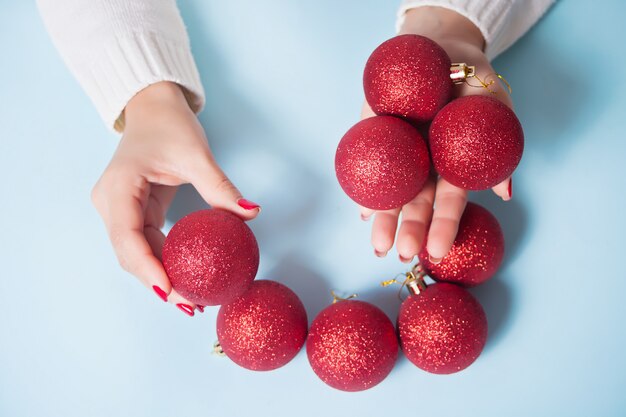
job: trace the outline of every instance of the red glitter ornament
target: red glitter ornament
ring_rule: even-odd
[[[486,342],[488,330],[486,316],[480,303],[464,288],[448,283],[436,283],[426,287],[422,286],[420,292],[410,295],[401,305],[397,323],[401,347],[408,359],[418,367],[428,372],[438,374],[448,374],[460,371],[472,364],[480,354]]]
[[[398,118],[390,116],[377,116],[362,120],[352,127],[342,138],[336,151],[335,167],[338,180],[345,193],[358,204],[371,209],[384,210],[400,207],[414,198],[424,186],[429,175],[430,163],[427,146],[420,133],[408,123]]]
[[[386,41],[376,48],[366,63],[363,80],[366,100],[374,112],[380,115],[394,115],[404,117],[414,122],[421,123],[432,120],[440,109],[451,99],[453,83],[450,77],[451,61],[446,52],[436,43],[428,38],[418,35],[408,34],[394,37]]]
[[[514,112],[504,104],[495,98],[486,96],[465,96],[452,101],[437,114],[430,127],[428,140],[433,163],[436,170],[442,177],[455,186],[469,190],[482,190],[490,188],[500,183],[511,175],[521,160],[524,146],[524,137],[521,125]]]
[[[245,292],[253,281],[257,271],[259,260],[259,249],[253,233],[243,220],[231,213],[220,209],[209,209],[192,213],[179,220],[170,231],[163,246],[162,261],[173,288],[184,297],[192,302],[203,306],[224,304],[231,301]]]
[[[256,280],[243,295],[231,302],[221,306],[217,318],[217,334],[221,350],[234,362],[247,369],[258,371],[272,370],[283,366],[294,358],[305,342],[308,324],[305,308],[296,294],[286,286],[277,282],[268,280]]]
[[[475,286],[484,282],[493,276],[497,271],[503,259],[505,243],[501,228],[496,218],[488,210],[477,204],[468,202],[460,221],[458,233],[451,249],[445,257],[437,264],[431,263],[425,245],[419,254],[420,263],[428,275],[435,280],[455,283],[468,287]]]
[[[316,317],[311,326],[307,342],[307,355],[312,368],[319,378],[331,387],[345,391],[359,391],[371,388],[381,382],[391,371],[397,358],[398,350],[397,336],[393,325],[387,316],[377,307],[366,302],[354,300],[342,300],[327,307]]]

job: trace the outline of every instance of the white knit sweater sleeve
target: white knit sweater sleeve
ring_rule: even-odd
[[[169,81],[177,83],[183,87],[189,104],[196,113],[204,106],[204,92],[192,54],[186,30],[174,0],[37,0],[40,13],[51,36],[64,61],[93,102],[107,125],[120,132],[124,128],[123,110],[130,99],[138,92],[149,85],[161,81]]]
[[[398,32],[404,21],[405,14],[408,10],[422,6],[437,6],[453,10],[464,16],[474,23],[481,31],[486,42],[485,51],[488,58],[492,59],[505,50],[521,37],[536,23],[552,4],[555,0],[404,0],[401,5],[396,26]]]

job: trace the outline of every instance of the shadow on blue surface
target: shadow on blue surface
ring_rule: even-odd
[[[187,184],[179,187],[176,196],[171,205],[166,216],[168,221],[173,224],[188,214],[195,211],[209,208],[208,204],[202,199],[193,186]]]
[[[500,273],[488,282],[471,290],[472,294],[479,300],[485,311],[488,321],[488,339],[485,348],[485,352],[496,346],[505,335],[507,331],[511,326],[512,311],[515,300],[510,287],[505,278]]]
[[[307,259],[295,253],[289,253],[277,263],[279,264],[259,279],[269,279],[278,281],[285,284],[295,292],[301,299],[306,309],[309,322],[310,324],[321,310],[332,303],[330,283],[324,277],[317,273],[313,267],[308,264]]]
[[[507,274],[510,265],[520,254],[523,249],[526,231],[528,227],[528,212],[523,203],[523,198],[519,198],[519,194],[513,199],[505,203],[500,198],[490,191],[470,194],[470,199],[488,209],[498,220],[502,228],[505,239],[505,255],[499,271],[493,278],[481,285],[471,289],[472,294],[476,296],[482,305],[488,318],[489,330],[489,336],[485,350],[487,350],[496,345],[505,334],[511,324],[510,319],[515,296],[511,291],[509,279],[516,279]]]

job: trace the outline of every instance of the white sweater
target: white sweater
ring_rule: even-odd
[[[396,28],[398,32],[404,20],[405,13],[409,10],[421,6],[438,6],[453,10],[469,19],[480,29],[485,40],[485,53],[490,60],[494,58],[508,48],[528,31],[542,16],[556,0],[404,0],[398,13]]]
[[[40,13],[51,36],[64,61],[93,102],[107,125],[120,132],[124,128],[123,110],[130,99],[138,92],[149,85],[161,81],[173,81],[185,88],[188,101],[194,111],[199,112],[204,104],[204,92],[192,54],[186,30],[174,0],[37,0]]]
[[[39,10],[53,41],[65,62],[93,102],[107,125],[121,132],[124,126],[123,111],[129,100],[138,92],[147,86],[159,81],[173,81],[184,87],[189,104],[195,112],[200,112],[205,102],[204,92],[191,51],[187,33],[174,0],[38,0]],[[554,0],[404,0],[399,11],[397,26],[401,25],[405,11],[412,8],[427,5],[444,7],[457,11],[475,23],[484,35],[488,57],[493,58],[512,44],[528,30],[550,6]]]

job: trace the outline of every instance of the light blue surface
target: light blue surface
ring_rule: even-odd
[[[626,414],[626,353],[624,246],[626,199],[624,120],[626,116],[625,2],[562,1],[523,39],[494,63],[513,85],[515,106],[526,132],[526,154],[515,176],[514,200],[506,205],[488,193],[471,196],[489,207],[501,221],[508,245],[506,262],[496,279],[474,291],[487,310],[491,335],[482,357],[469,369],[452,376],[429,375],[401,358],[389,378],[372,390],[352,395],[327,388],[311,371],[303,351],[286,367],[266,374],[242,370],[228,360],[209,354],[215,337],[215,308],[191,319],[157,299],[118,267],[100,221],[89,200],[89,192],[115,149],[116,137],[109,133],[51,45],[31,1],[0,1],[0,215],[0,416],[340,416],[617,416]],[[330,301],[329,289],[359,293],[361,299],[377,303],[394,319],[397,308],[394,289],[379,289],[378,282],[406,269],[393,252],[383,261],[373,256],[369,243],[370,225],[362,222],[334,179],[333,160],[336,142],[357,118],[362,98],[361,71],[370,50],[392,34],[396,1],[213,2],[194,0],[181,4],[209,101],[201,118],[220,163],[247,197],[263,204],[263,213],[251,225],[259,240],[262,258],[259,276],[286,282],[302,297],[311,318]],[[202,205],[190,189],[183,190],[177,198],[169,222]]]

